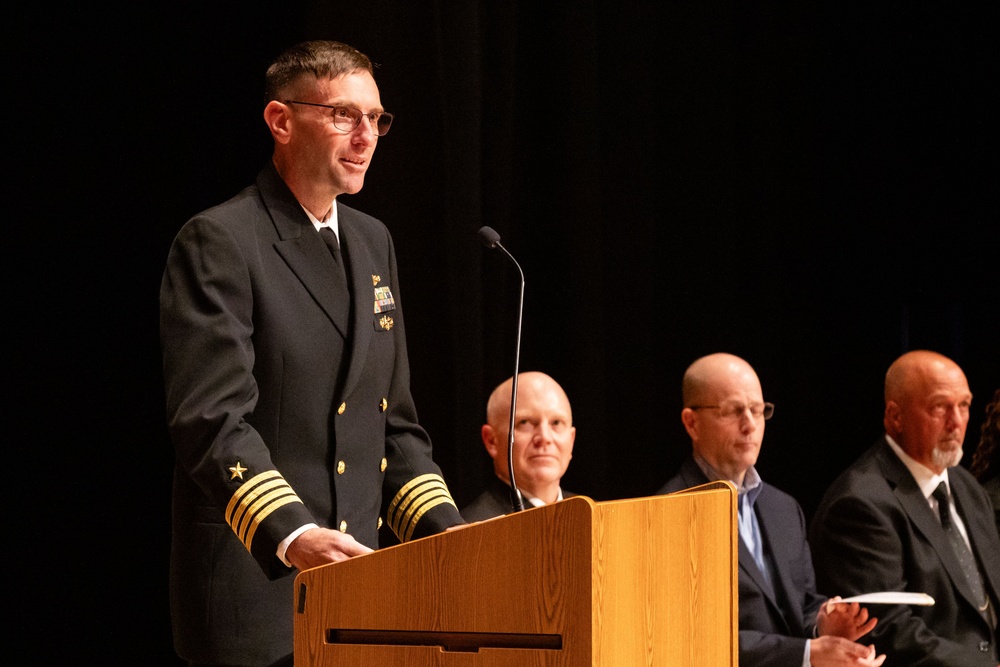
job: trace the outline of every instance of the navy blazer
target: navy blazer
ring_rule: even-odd
[[[755,510],[763,537],[763,551],[772,566],[774,587],[768,586],[751,553],[742,538],[738,538],[739,634],[739,662],[746,665],[784,667],[801,667],[807,639],[814,635],[817,612],[827,598],[817,595],[809,545],[806,540],[806,525],[804,515],[797,501],[789,495],[764,482],[755,504]],[[710,482],[693,458],[689,457],[674,476],[658,492],[662,494],[680,491]]]
[[[835,591],[845,596],[885,590],[924,592],[935,598],[935,606],[878,606],[873,610],[880,620],[870,636],[880,653],[887,654],[887,663],[917,667],[993,667],[997,666],[996,634],[980,614],[966,580],[939,521],[908,470],[883,437],[835,480],[825,495],[810,526],[810,540],[815,549],[818,582],[821,592]],[[987,494],[967,470],[955,466],[948,471],[951,492],[965,524],[972,547],[981,565],[987,590],[995,606],[1000,588],[1000,541]]]

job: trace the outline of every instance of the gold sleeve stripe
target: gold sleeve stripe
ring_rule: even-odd
[[[237,489],[234,493],[227,506],[226,511],[227,522],[229,520],[234,510],[241,502],[242,498],[260,484],[266,481],[274,479],[283,480],[280,474],[275,470],[271,470],[259,474],[248,480]]]
[[[418,486],[432,482],[437,481],[443,486],[444,482],[440,476],[435,474],[426,474],[415,477],[411,480],[400,489],[389,505],[387,513],[391,516],[397,505],[405,501],[408,495]]]
[[[433,488],[446,488],[440,476],[432,474],[427,474],[415,478],[401,488],[390,504],[387,513],[387,517],[394,530],[399,527],[402,517],[412,503],[422,494]]]
[[[441,504],[448,503],[454,505],[453,499],[445,493],[437,495],[435,498],[429,499],[422,503],[419,510],[413,516],[406,529],[405,536],[400,540],[403,542],[409,541],[419,521],[426,512]]]
[[[256,531],[266,517],[274,511],[285,505],[297,502],[302,502],[294,493],[283,497],[271,503],[255,516],[247,535],[243,540],[247,549],[250,550],[253,538]]]
[[[456,506],[443,479],[437,474],[426,474],[418,477],[406,484],[393,499],[388,508],[387,517],[390,526],[401,541],[406,541],[411,537],[421,517],[428,511],[441,504]]]
[[[252,525],[257,524],[268,514],[273,510],[267,508],[275,502],[287,497],[297,498],[288,485],[282,485],[261,496],[254,502],[247,506],[238,523],[231,524],[239,537],[246,543],[246,536]]]
[[[413,521],[413,516],[418,512],[425,503],[435,498],[440,497],[450,498],[447,488],[440,484],[434,484],[423,487],[418,491],[412,494],[410,500],[406,503],[405,508],[401,506],[400,511],[395,516],[397,526],[401,531],[398,535],[402,536],[402,531],[406,530],[406,526]]]
[[[286,491],[290,493],[291,489],[284,480],[279,478],[262,483],[243,496],[229,520],[230,525],[237,534],[241,534],[247,520],[260,505],[275,495]]]
[[[239,487],[233,495],[226,509],[226,520],[249,552],[256,531],[266,517],[279,508],[287,504],[301,501],[277,470],[270,470],[255,476]]]

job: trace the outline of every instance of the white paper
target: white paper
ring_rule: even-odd
[[[837,600],[830,600],[830,603],[850,603],[855,602],[873,604],[904,604],[922,606],[931,606],[935,604],[934,598],[924,593],[888,591],[865,594]]]

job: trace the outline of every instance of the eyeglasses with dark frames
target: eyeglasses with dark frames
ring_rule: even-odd
[[[722,419],[735,421],[740,419],[745,415],[748,409],[754,419],[760,419],[769,420],[773,415],[775,407],[773,403],[767,402],[748,405],[737,403],[729,403],[721,405],[692,405],[687,407],[693,410],[711,409],[715,410],[719,410],[719,417]]]
[[[393,119],[393,114],[386,112],[374,112],[364,113],[357,109],[350,107],[291,100],[284,100],[283,104],[292,104],[326,108],[332,110],[332,120],[336,128],[345,132],[351,132],[359,126],[363,117],[367,120],[373,132],[379,136],[385,136],[388,132]]]

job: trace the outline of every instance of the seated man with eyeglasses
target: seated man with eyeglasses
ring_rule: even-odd
[[[819,667],[850,665],[880,666],[886,657],[876,655],[874,647],[861,645],[855,641],[875,627],[877,620],[856,603],[835,604],[816,593],[811,554],[806,540],[804,515],[796,499],[763,482],[754,468],[761,446],[766,421],[773,415],[774,405],[763,401],[760,381],[749,363],[731,354],[717,353],[697,359],[686,371],[682,385],[684,407],[680,417],[692,441],[692,456],[683,463],[679,471],[660,489],[660,493],[675,492],[719,480],[730,480],[739,490],[739,663],[758,666]]]

